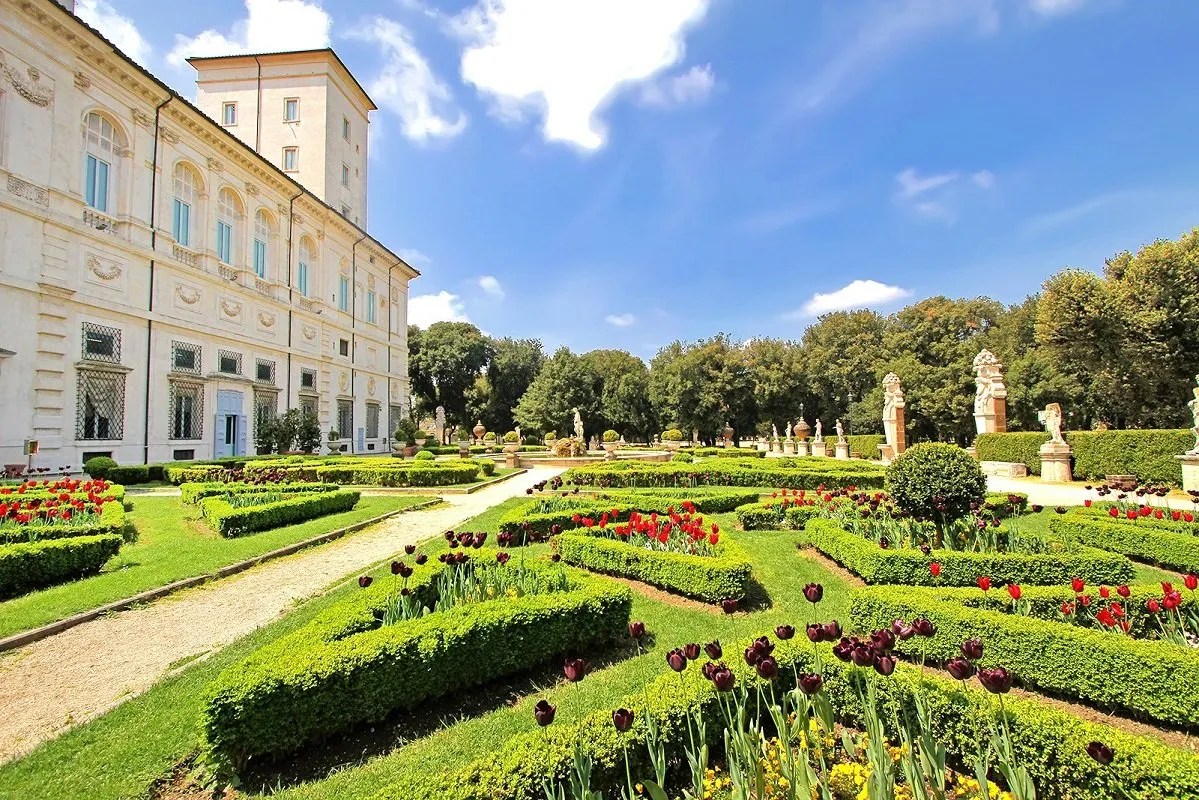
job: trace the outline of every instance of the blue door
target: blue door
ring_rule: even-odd
[[[242,412],[243,392],[228,390],[219,390],[217,394],[215,457],[245,455],[246,431],[245,417]]]

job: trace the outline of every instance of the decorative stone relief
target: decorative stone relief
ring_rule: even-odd
[[[398,303],[400,298],[400,293],[398,288],[393,287],[391,297],[393,303]]]
[[[259,193],[259,189],[257,185],[249,182],[247,182],[244,187],[247,194],[251,196],[257,196]]]
[[[372,274],[368,274],[368,287],[371,291],[375,289],[376,281],[376,277]]]
[[[49,195],[45,189],[11,175],[7,179],[7,190],[12,194],[44,207],[49,207]]]
[[[210,170],[216,173],[221,173],[225,169],[223,164],[218,158],[209,157],[207,160],[207,164]]]
[[[103,281],[110,281],[119,277],[122,272],[121,266],[116,262],[107,260],[103,260],[96,256],[89,254],[86,259],[86,265],[90,272]]]
[[[323,241],[325,238],[325,234],[323,230],[318,230],[316,236],[319,241]]]
[[[300,225],[304,224],[304,219],[302,215],[297,213],[293,215],[293,221],[295,225]],[[283,208],[282,206],[279,207]]]
[[[398,398],[400,392],[399,385],[398,381],[392,380],[391,383],[391,395]]]
[[[288,207],[280,203],[277,206],[277,211],[281,217],[286,217],[288,214]]]
[[[85,90],[91,87],[91,81],[89,77],[81,71],[76,71],[74,74],[74,84],[77,89]]]
[[[311,341],[315,339],[317,332],[317,330],[313,327],[305,325],[302,329],[302,334],[305,340]]]
[[[18,94],[27,101],[37,106],[46,107],[52,102],[54,95],[53,87],[40,85],[41,72],[33,67],[27,67],[23,76],[13,67],[2,60],[4,56],[0,55],[0,72]]]
[[[162,127],[160,132],[163,140],[171,144],[177,144],[180,140],[179,134],[174,131],[173,129]]]
[[[265,328],[272,328],[276,321],[276,315],[269,313],[260,311],[258,314],[258,321],[261,326]]]
[[[201,296],[201,292],[197,289],[193,287],[186,287],[182,284],[176,285],[175,292],[177,298],[184,303],[188,305],[193,305],[197,303]]]
[[[242,307],[241,303],[227,299],[222,299],[220,305],[222,313],[227,317],[231,318],[235,318],[239,317],[242,311]]]
[[[349,385],[349,381],[348,374],[343,371],[339,376],[339,385],[340,389],[344,392],[348,390]]]
[[[377,386],[376,380],[373,376],[368,379],[367,386],[368,395],[373,396],[375,395]]]
[[[114,152],[116,156],[123,158],[127,158],[132,157],[133,153],[132,149],[128,147],[121,147],[119,146],[114,148]]]
[[[148,128],[153,120],[151,116],[140,109],[132,109],[132,117],[136,125],[143,128]]]

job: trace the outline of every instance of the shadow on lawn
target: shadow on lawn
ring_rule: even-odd
[[[242,786],[255,788],[264,795],[287,789],[299,784],[323,779],[337,771],[362,765],[371,759],[382,756],[444,728],[515,705],[529,696],[542,692],[564,679],[561,664],[553,662],[535,670],[468,690],[460,691],[416,709],[400,711],[377,723],[361,726],[324,742],[310,745],[291,755],[270,763],[261,763],[250,767],[240,776]],[[632,646],[587,655],[590,672],[604,669],[640,654]]]

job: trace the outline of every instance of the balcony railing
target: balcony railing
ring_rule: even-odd
[[[117,232],[116,228],[117,224],[113,218],[90,207],[85,207],[83,211],[82,217],[84,224],[98,231],[104,231],[115,235]]]
[[[198,267],[200,262],[200,257],[198,253],[182,246],[177,243],[172,243],[172,256],[180,262],[192,267]]]

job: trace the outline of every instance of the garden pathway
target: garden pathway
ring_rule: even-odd
[[[323,592],[333,584],[397,553],[403,546],[435,536],[559,473],[558,469],[537,468],[470,495],[445,495],[445,505],[429,510],[404,513],[354,535],[252,569],[244,573],[166,598],[147,606],[99,618],[0,657],[0,764],[25,754],[42,743],[146,691],[183,661],[190,663],[279,618],[299,602]]]
[[[1082,505],[1087,498],[1098,500],[1096,494],[1077,484],[1063,484],[1043,483],[1035,478],[1016,479],[998,476],[988,476],[987,481],[988,490],[994,492],[1020,492],[1028,495],[1030,503],[1046,506],[1058,506]],[[1159,498],[1155,496],[1143,498],[1130,497],[1138,502],[1145,501],[1152,505],[1188,510],[1192,505],[1189,499],[1176,493],[1166,498]],[[1116,497],[1112,495],[1103,499],[1112,500]]]

